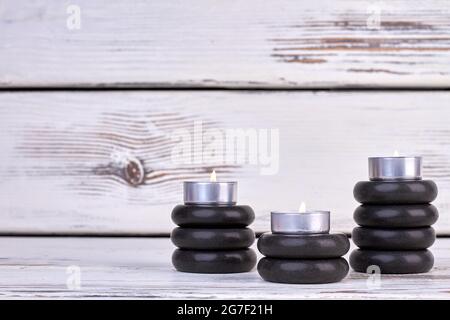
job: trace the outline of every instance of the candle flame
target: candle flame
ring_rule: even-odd
[[[299,213],[305,213],[306,211],[306,203],[304,202],[302,202],[299,208]]]
[[[215,170],[214,169],[210,175],[210,182],[216,182],[217,180],[217,178]]]
[[[399,152],[396,150],[395,149],[394,156],[395,157],[399,157]]]

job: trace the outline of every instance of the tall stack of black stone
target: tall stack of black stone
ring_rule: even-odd
[[[399,274],[422,273],[427,272],[433,267],[434,259],[433,254],[427,249],[435,242],[435,231],[431,226],[438,220],[438,213],[437,208],[430,203],[437,197],[437,186],[432,180],[408,180],[404,181],[363,181],[356,184],[354,190],[354,197],[362,205],[354,211],[354,220],[359,226],[352,231],[352,238],[355,244],[360,248],[352,252],[350,258],[350,265],[356,272],[366,272],[370,266],[378,266],[380,272],[386,274]]]
[[[172,221],[179,226],[172,231],[171,240],[179,248],[174,251],[171,262],[178,271],[196,273],[230,273],[247,272],[253,269],[256,264],[256,253],[249,247],[255,242],[255,233],[248,227],[254,220],[255,216],[251,207],[243,205],[217,206],[213,205],[177,205],[172,212]]]

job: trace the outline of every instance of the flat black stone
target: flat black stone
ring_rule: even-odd
[[[223,206],[211,206],[203,205],[199,206],[193,205],[177,205],[172,212],[172,219],[175,224],[182,227],[216,227],[220,228],[229,227],[245,227],[251,224],[255,218],[254,212],[250,206],[245,205]]]
[[[395,228],[410,228],[431,226],[436,222],[439,216],[437,208],[430,204],[418,204],[414,205],[362,205],[357,208],[354,213],[354,220],[358,225],[368,227]]]
[[[304,259],[320,259],[337,258],[346,254],[351,246],[347,236],[341,233],[329,234],[299,235],[286,235],[280,234],[266,233],[261,235],[257,242],[258,250],[264,255],[271,258]]]
[[[438,192],[436,184],[430,180],[418,180],[416,181],[362,181],[357,183],[354,188],[354,196],[357,201],[364,204],[417,204],[430,203],[436,199]]]
[[[359,248],[363,249],[386,250],[420,250],[428,248],[434,243],[436,236],[435,231],[432,227],[401,229],[385,229],[373,228],[357,227],[353,229],[352,236],[352,240]]]
[[[378,266],[382,274],[403,274],[424,273],[429,271],[432,269],[434,262],[434,256],[429,250],[411,251],[385,251],[365,250],[359,249],[352,252],[350,256],[350,266],[357,272],[366,273],[369,266]]]
[[[247,248],[253,244],[255,240],[255,235],[252,229],[246,228],[207,229],[199,228],[187,228],[179,227],[172,230],[171,239],[174,245],[180,248],[185,249],[216,250],[243,249]]]
[[[249,272],[255,267],[257,260],[256,253],[251,249],[234,250],[224,251],[208,251],[194,250],[176,249],[173,253],[172,258],[172,262],[175,268],[180,272],[199,273],[214,273],[218,274],[225,273],[232,273]]]
[[[270,282],[296,284],[318,284],[338,282],[345,278],[349,270],[349,266],[347,262],[344,258],[308,260],[284,259],[269,258],[265,257],[260,260],[257,267],[258,272],[263,279]]]

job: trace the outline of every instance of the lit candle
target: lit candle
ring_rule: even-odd
[[[307,211],[305,203],[303,201],[298,211],[277,211],[271,212],[271,227],[272,233],[289,234],[307,234],[328,233],[330,229],[330,211],[321,211],[313,210]]]
[[[193,204],[198,205],[235,205],[237,202],[237,182],[218,182],[215,171],[212,171],[209,182],[188,181],[184,182],[184,203],[189,205]]]
[[[399,156],[397,151],[394,156],[386,157],[369,157],[369,177],[371,181],[385,181],[392,180],[396,181],[403,180],[420,180],[422,177],[422,158],[418,156]]]

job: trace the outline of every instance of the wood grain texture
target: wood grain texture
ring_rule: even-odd
[[[350,232],[354,225],[352,215],[357,203],[353,200],[352,189],[357,180],[367,180],[367,156],[390,155],[396,149],[403,154],[424,155],[424,176],[437,182],[440,192],[436,203],[441,215],[436,227],[439,234],[450,233],[450,153],[449,92],[291,92],[234,92],[150,91],[62,92],[1,92],[0,97],[0,233],[129,234],[167,233],[174,227],[170,219],[171,208],[182,201],[182,180],[206,179],[214,167],[220,180],[239,180],[238,203],[251,205],[256,210],[257,220],[253,226],[258,231],[269,230],[269,211],[296,208],[302,200],[311,208],[331,210],[335,230]],[[247,163],[230,164],[222,161],[180,164],[178,155],[171,155],[178,142],[172,139],[176,129],[184,129],[192,135],[197,121],[202,121],[204,130],[223,132],[227,129],[279,129],[279,169],[275,175],[261,175],[261,166]]]
[[[273,299],[450,299],[449,289],[450,285],[450,239],[438,239],[432,249],[435,256],[435,266],[430,273],[413,275],[381,275],[380,287],[374,287],[372,282],[368,281],[368,275],[351,271],[345,280],[338,283],[322,285],[290,285],[269,283],[262,280],[255,270],[248,273],[217,275],[180,273],[175,271],[171,263],[171,254],[174,248],[169,239],[135,238],[40,238],[0,237],[0,299],[40,299],[45,298],[62,299],[118,299],[122,298],[137,299],[252,299],[260,300]],[[80,268],[80,289],[74,290],[67,286],[72,265]]]
[[[103,0],[80,0],[76,2],[81,11],[80,29],[67,29],[67,22],[72,16],[67,13],[68,2],[53,0],[38,0],[23,2],[3,0],[0,7],[0,60],[7,63],[0,63],[0,87],[54,86],[107,87],[257,87],[300,88],[361,87],[450,87],[450,2],[445,0],[349,1],[318,0],[314,1],[281,0],[275,3],[252,0],[220,1],[198,0],[194,1],[134,0],[111,1]]]

